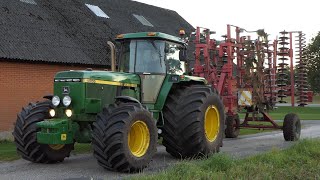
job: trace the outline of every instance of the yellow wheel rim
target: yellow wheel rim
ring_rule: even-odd
[[[54,150],[58,150],[62,149],[65,145],[63,144],[49,144],[49,147]]]
[[[213,142],[217,137],[219,133],[220,123],[220,119],[219,112],[216,106],[211,105],[211,106],[208,107],[205,113],[204,121],[204,125],[205,135],[208,141]]]
[[[150,141],[150,137],[149,130],[146,123],[140,120],[134,122],[131,127],[128,136],[128,145],[131,152],[134,156],[139,157],[143,156],[146,152],[148,149]]]

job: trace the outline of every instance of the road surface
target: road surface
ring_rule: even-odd
[[[21,159],[11,162],[4,162],[0,163],[0,179],[21,179],[40,180],[47,179],[51,180],[58,179],[72,180],[107,179],[121,179],[127,176],[133,176],[129,174],[112,172],[111,172],[104,169],[97,164],[95,158],[90,154],[86,154],[82,155],[74,155],[67,159],[63,163],[55,164],[35,164]],[[236,139],[224,139],[224,146],[221,151],[236,157],[243,157],[264,152],[274,148],[286,148],[294,144],[294,142],[284,142],[282,131],[276,131],[274,132],[262,133],[258,134],[242,136]],[[172,158],[165,150],[164,146],[159,146],[158,151],[150,165],[145,171],[147,173],[153,173],[164,169],[179,161],[179,160]],[[320,121],[303,121],[302,124],[303,127],[302,132],[302,138],[309,138],[320,137]]]

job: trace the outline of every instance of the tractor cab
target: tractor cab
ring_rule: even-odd
[[[118,67],[118,71],[122,72],[126,72],[138,74],[178,74],[183,74],[185,69],[184,68],[184,62],[186,58],[184,55],[186,50],[186,43],[182,39],[166,34],[158,32],[143,32],[139,33],[135,33],[125,34],[118,35],[116,40],[120,42],[121,44],[118,58],[119,62]]]
[[[133,73],[139,75],[141,80],[141,89],[143,93],[141,96],[142,103],[148,103],[153,104],[156,102],[159,92],[167,74],[182,75],[186,70],[184,60],[187,58],[184,56],[186,49],[186,43],[180,38],[163,33],[157,32],[141,32],[139,33],[134,33],[118,35],[116,40],[121,43],[118,58],[118,71],[121,72]]]

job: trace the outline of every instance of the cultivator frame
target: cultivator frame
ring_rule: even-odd
[[[294,82],[293,65],[292,32],[279,32],[282,34],[289,34],[289,37],[283,36],[275,40],[270,43],[267,35],[264,30],[248,31],[237,26],[227,25],[227,34],[223,36],[224,40],[218,41],[209,36],[215,33],[206,28],[197,27],[195,33],[195,40],[193,41],[195,45],[195,60],[193,68],[193,75],[206,78],[211,85],[216,89],[222,97],[226,110],[227,120],[231,118],[233,122],[234,129],[246,128],[267,129],[283,129],[283,127],[273,120],[267,111],[274,109],[278,97],[280,99],[279,103],[284,103],[285,92],[291,85],[291,90],[292,106],[294,106]],[[247,92],[252,92],[251,102],[249,102],[244,106],[238,103],[240,93]],[[287,79],[285,71],[288,65],[285,61],[290,59],[291,83],[288,87]],[[246,114],[243,123],[236,122],[235,118],[240,110],[245,110]],[[251,36],[242,36],[242,32],[251,33],[257,33],[257,39],[253,40]],[[304,57],[301,52],[304,49],[300,49],[300,63],[304,63],[301,59]],[[301,82],[301,87],[305,87],[304,79],[300,78]],[[281,62],[277,65],[277,60],[279,55]],[[303,102],[304,93],[300,92]],[[290,49],[284,46],[290,44]],[[254,121],[260,123],[249,124]],[[232,39],[232,33],[236,35]],[[284,41],[289,40],[289,42]]]

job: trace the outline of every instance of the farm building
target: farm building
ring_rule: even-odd
[[[192,26],[177,13],[173,11],[129,0],[16,0],[0,0],[0,88],[0,131],[8,131],[12,130],[17,114],[27,103],[41,100],[43,95],[52,94],[53,84],[53,78],[56,72],[64,70],[93,68],[94,69],[107,69],[110,64],[110,53],[107,43],[108,40],[112,40],[117,34],[124,33],[144,31],[160,31],[172,35],[176,35],[182,27],[188,34],[193,30]]]

